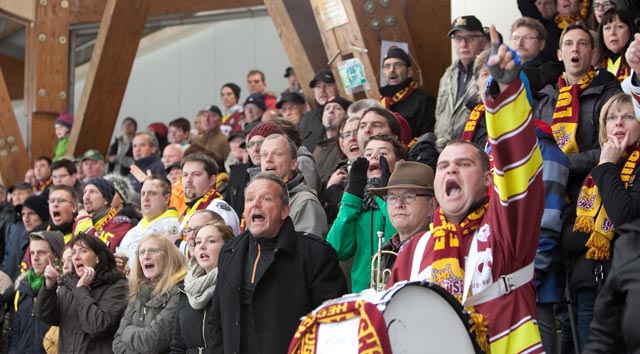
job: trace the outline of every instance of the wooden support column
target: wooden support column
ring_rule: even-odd
[[[80,100],[68,146],[68,152],[76,156],[91,148],[96,148],[104,153],[107,151],[112,132],[113,132],[122,101],[149,10],[151,0],[108,0],[105,8],[95,46],[90,63],[86,81]]]
[[[0,70],[0,180],[6,187],[24,179],[24,174],[29,167],[29,162],[27,154],[20,130],[14,113],[13,108],[2,70]]]
[[[414,58],[419,59],[413,51],[414,46],[408,28],[401,1],[397,0],[389,0],[384,7],[379,1],[355,2],[340,0],[310,0],[319,28],[327,54],[330,58],[337,57],[331,66],[334,74],[339,81],[337,65],[341,61],[356,57],[360,58],[364,66],[366,78],[370,88],[363,93],[355,95],[354,99],[365,98],[379,98],[380,51],[381,41],[385,40],[407,42]],[[326,28],[327,19],[335,19],[341,11],[340,6],[344,7],[348,22],[328,30]],[[329,11],[330,5],[337,5],[334,12]]]
[[[69,10],[67,1],[38,1],[35,10],[35,20],[26,27],[25,60],[25,109],[27,113],[29,130],[27,139],[32,158],[43,155],[52,157],[56,140],[54,129],[54,122],[60,112],[66,110],[68,106],[68,56],[69,46],[68,39],[69,31],[68,20]]]
[[[327,55],[323,47],[318,44],[322,41],[309,1],[289,0],[264,0],[264,2],[295,72],[308,102],[314,103],[314,96],[313,91],[308,84],[313,78],[316,72],[327,68]]]
[[[0,68],[5,76],[5,81],[11,100],[21,100],[24,96],[24,80],[25,66],[24,61],[13,57],[2,54],[0,54]]]
[[[413,43],[415,44],[413,52],[419,63],[423,87],[432,96],[437,97],[439,81],[446,69],[451,63],[451,39],[446,35],[451,25],[451,0],[407,0],[404,11]]]

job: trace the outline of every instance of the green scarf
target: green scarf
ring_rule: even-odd
[[[34,293],[38,293],[39,291],[42,287],[44,283],[45,280],[44,271],[41,275],[37,276],[33,268],[30,268],[27,274],[27,280],[31,288],[33,289]]]

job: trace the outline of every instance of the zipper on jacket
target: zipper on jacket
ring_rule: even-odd
[[[261,255],[261,248],[260,243],[257,243],[258,254],[257,255],[256,260],[255,260],[252,274],[251,283],[254,284],[255,282],[255,276],[257,268],[258,263]]]
[[[207,344],[206,346],[205,328],[206,316],[206,308],[205,306],[202,322],[202,335],[204,346],[200,348],[198,348],[198,353],[201,354],[203,353],[203,349],[206,348]]]

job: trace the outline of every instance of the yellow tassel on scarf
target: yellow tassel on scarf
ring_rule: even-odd
[[[590,237],[587,242],[586,245],[589,249],[586,254],[586,259],[605,260],[610,258],[610,243],[611,239],[605,235],[596,231],[591,233]]]
[[[482,314],[475,312],[470,312],[470,316],[474,324],[471,326],[470,333],[474,334],[477,342],[483,352],[488,353],[489,351],[488,321],[484,317]]]

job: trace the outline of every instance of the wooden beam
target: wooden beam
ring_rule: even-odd
[[[315,25],[315,18],[309,2],[296,0],[264,0],[264,2],[291,63],[309,103],[314,103],[314,97],[313,90],[307,85],[313,78],[316,71],[326,68],[327,55],[323,47],[318,45],[321,40],[317,25]]]
[[[69,32],[68,19],[69,11],[68,6],[64,6],[65,1],[42,1],[37,4],[35,21],[26,28],[25,51],[25,109],[27,113],[30,128],[27,140],[30,151],[32,157],[43,156],[52,156],[56,140],[53,131],[54,122],[59,113],[67,109],[68,105],[68,98]]]
[[[422,72],[421,76],[424,89],[433,96],[437,97],[439,81],[446,68],[451,64],[451,39],[446,35],[451,25],[451,0],[407,0],[404,11],[413,43],[413,53],[418,59],[419,66]],[[419,68],[414,68],[414,76],[418,75],[415,71]]]
[[[165,0],[153,0],[147,17],[152,17],[173,14],[188,14],[206,11],[224,10],[238,8],[257,6],[263,5],[263,0]],[[107,0],[69,0],[71,11],[70,21],[72,24],[97,22],[101,19]]]
[[[151,0],[108,0],[101,23],[95,46],[89,66],[89,70],[76,115],[68,147],[68,152],[76,156],[91,148],[96,148],[105,153],[109,145],[109,141],[113,132],[122,101],[150,7]]]
[[[13,108],[2,70],[0,70],[0,178],[6,186],[11,185],[19,181],[23,180],[24,175],[30,164],[21,133],[14,113]]]
[[[5,76],[5,81],[9,94],[11,100],[21,100],[24,96],[24,74],[25,64],[22,60],[2,54],[0,54],[0,70],[2,70]]]
[[[20,20],[26,22],[32,22],[35,20],[36,6],[36,0],[0,0],[0,12],[4,13],[9,17],[13,19]]]

